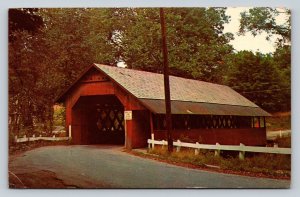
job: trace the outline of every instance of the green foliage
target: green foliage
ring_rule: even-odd
[[[253,8],[246,12],[241,13],[240,27],[239,32],[241,34],[248,32],[255,36],[264,32],[268,33],[266,39],[268,40],[271,36],[276,35],[280,36],[277,41],[277,48],[272,57],[271,63],[274,68],[274,72],[271,72],[271,75],[277,75],[277,82],[273,83],[276,83],[279,90],[270,92],[273,95],[267,94],[270,96],[269,103],[264,104],[273,111],[286,111],[290,110],[291,106],[291,89],[290,91],[291,83],[291,48],[290,44],[291,38],[291,10],[282,8],[263,8],[259,7],[257,8]],[[282,18],[286,20],[280,24],[275,19],[280,16]],[[275,89],[274,85],[271,85],[269,89]],[[264,73],[268,75],[270,72]],[[268,82],[272,84],[272,80]],[[274,98],[275,94],[278,98]],[[261,65],[262,67],[265,65]]]
[[[38,60],[43,58],[44,53],[36,53],[35,51],[41,49],[39,44],[36,40],[32,35],[32,34],[26,31],[16,31],[14,33],[15,37],[14,41],[9,43],[9,95],[10,93],[9,102],[9,113],[14,117],[12,127],[18,130],[21,124],[24,127],[28,127],[29,131],[33,129],[33,115],[39,114],[40,110],[39,106],[35,103],[40,103],[45,99],[43,95],[40,94],[40,90],[37,85],[41,79],[40,77],[42,69],[42,66]],[[19,115],[22,115],[18,118],[14,118]],[[40,97],[36,96],[40,95]]]
[[[289,77],[285,75],[279,69],[274,61],[273,57],[269,54],[265,55],[258,52],[255,54],[249,51],[242,51],[228,57],[226,62],[228,66],[227,76],[224,82],[250,100],[254,102],[261,107],[267,110],[272,111],[289,111],[289,106],[290,100],[288,99],[290,96],[290,86],[286,85],[285,77],[288,78]]]
[[[62,106],[56,106],[54,107],[53,120],[53,125],[56,126],[65,126],[65,108]]]
[[[264,32],[268,33],[268,36],[265,38],[268,39],[273,35],[276,34],[276,35],[280,35],[282,37],[278,40],[278,44],[281,44],[286,42],[290,42],[291,38],[291,11],[288,9],[283,9],[263,7],[256,7],[258,8],[253,8],[246,12],[241,13],[240,27],[239,32],[240,34],[244,34],[246,32],[250,32],[255,36]],[[286,22],[282,24],[277,24],[276,21],[276,17],[280,15],[280,14],[285,16],[286,18]]]
[[[278,69],[280,73],[278,77],[281,82],[282,86],[282,88],[284,88],[281,93],[285,98],[279,105],[283,107],[282,111],[287,110],[285,111],[290,111],[291,107],[291,46],[287,45],[285,46],[279,46],[274,53],[274,64]]]
[[[170,71],[172,75],[200,79],[206,81],[221,82],[221,76],[219,71],[224,65],[223,60],[226,55],[232,53],[232,46],[227,43],[233,38],[231,34],[223,34],[224,24],[228,22],[228,16],[225,15],[225,9],[221,8],[170,8],[165,10],[166,15],[167,37],[169,56]],[[118,20],[125,24],[120,30],[122,42],[120,44],[124,48],[121,58],[127,63],[129,68],[144,70],[162,73],[162,68],[161,37],[159,9],[129,9],[125,11],[120,9],[115,12]]]
[[[29,32],[33,34],[37,32],[43,25],[43,18],[35,13],[39,10],[36,8],[24,8],[22,9],[9,9],[9,30],[10,32],[21,31],[25,31]],[[15,38],[14,34],[10,33],[9,36],[9,42],[13,42]]]
[[[111,64],[108,60],[115,62],[113,55],[108,56],[107,54],[111,54],[110,46],[107,42],[107,32],[100,24],[90,31],[89,24],[95,23],[95,19],[91,17],[90,9],[40,9],[34,13],[43,19],[44,26],[35,32],[24,30],[18,30],[11,29],[9,35],[16,38],[9,43],[9,113],[13,120],[10,125],[10,130],[17,133],[21,130],[26,129],[28,133],[34,132],[36,122],[43,123],[43,130],[51,132],[53,123],[53,106],[55,98],[77,78],[79,74],[94,62],[98,62]],[[96,33],[100,31],[103,35],[101,37]],[[93,40],[96,36],[98,40]],[[94,37],[90,35],[94,33]],[[99,10],[105,12],[105,10]]]

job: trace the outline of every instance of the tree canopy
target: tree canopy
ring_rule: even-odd
[[[256,7],[258,8],[253,8],[246,12],[241,13],[241,17],[239,33],[243,34],[248,31],[252,33],[255,36],[264,32],[268,33],[267,40],[273,35],[278,35],[282,37],[278,39],[278,44],[289,43],[291,40],[291,10],[284,8],[280,8]],[[286,19],[282,24],[278,24],[275,18],[282,14]]]
[[[277,40],[277,44],[276,51],[268,58],[270,63],[273,67],[271,74],[271,76],[274,72],[277,78],[276,82],[272,83],[277,85],[276,89],[270,85],[270,87],[263,88],[270,93],[270,97],[271,102],[266,109],[274,111],[285,111],[290,110],[291,98],[291,30],[291,10],[284,8],[279,8],[257,7],[258,8],[253,8],[248,11],[241,13],[240,28],[238,33],[243,34],[246,32],[251,32],[251,34],[255,36],[264,32],[268,33],[266,39],[268,40],[275,35],[280,36]],[[279,24],[277,19],[281,14],[281,19],[283,19]],[[281,97],[276,99],[271,99],[275,95]],[[270,71],[266,73],[266,75],[270,75]],[[264,64],[259,66],[264,66]]]
[[[282,80],[285,76],[285,72],[281,72],[274,59],[270,54],[265,55],[258,52],[254,53],[249,51],[241,51],[236,54],[232,55],[232,57],[228,58],[227,64],[228,66],[228,77],[225,82],[228,85],[264,109],[266,109],[271,112],[278,111],[284,111],[288,110],[290,106],[290,102],[289,98],[290,87],[286,80]]]
[[[168,8],[166,12],[167,31],[169,55],[170,73],[174,75],[210,81],[220,81],[221,76],[218,71],[224,66],[223,60],[226,55],[231,53],[233,49],[231,45],[228,44],[231,39],[233,39],[233,35],[229,33],[223,34],[224,24],[228,22],[229,17],[225,15],[225,8]],[[123,24],[119,25],[118,33],[120,38],[119,46],[123,49],[120,54],[120,59],[124,60],[130,68],[152,71],[153,72],[162,72],[162,66],[161,39],[160,32],[159,13],[158,9],[135,9],[121,10],[114,10],[115,19]]]

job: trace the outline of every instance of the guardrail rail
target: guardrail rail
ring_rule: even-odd
[[[22,136],[24,137],[18,138],[18,136],[15,136],[14,141],[17,143],[25,142],[36,141],[40,140],[51,141],[66,141],[72,138],[68,137],[57,137],[54,135],[51,137],[42,137],[41,135],[37,137],[34,135],[30,137],[27,137],[26,135]]]
[[[179,140],[173,142],[173,146],[177,147],[176,148],[176,151],[179,152],[181,147],[191,148],[195,149],[195,155],[198,155],[200,150],[202,149],[211,150],[215,150],[215,156],[219,156],[221,150],[232,151],[238,151],[239,153],[239,157],[242,161],[245,157],[245,152],[269,153],[274,154],[291,154],[291,148],[280,148],[275,143],[274,147],[267,147],[249,146],[245,146],[245,145],[241,143],[238,147],[238,145],[221,145],[218,143],[214,144],[216,145],[204,144],[199,144],[198,142],[194,143],[190,143],[182,142]],[[150,149],[154,149],[155,145],[159,145],[166,146],[168,145],[168,142],[164,140],[159,141],[157,140],[152,139],[148,139],[148,148]]]

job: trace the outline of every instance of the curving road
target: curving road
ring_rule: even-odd
[[[56,177],[64,182],[65,185],[83,188],[290,188],[290,181],[248,177],[211,172],[185,168],[134,156],[127,153],[123,152],[121,147],[111,146],[49,146],[32,150],[20,155],[10,158],[9,168],[11,172],[17,175],[26,173],[33,174],[39,171],[48,171],[55,173]]]

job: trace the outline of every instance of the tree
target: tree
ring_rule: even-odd
[[[32,119],[34,108],[32,98],[31,90],[37,78],[37,70],[33,67],[31,55],[33,54],[32,46],[35,40],[33,35],[38,33],[43,24],[42,18],[36,14],[37,9],[10,9],[9,12],[9,106],[10,130],[18,132],[21,126],[22,125],[29,128],[33,128],[33,119]]]
[[[240,34],[244,34],[246,32],[250,32],[255,36],[260,33],[264,32],[268,33],[266,39],[268,39],[273,35],[278,35],[282,37],[277,40],[279,44],[290,43],[291,37],[291,12],[289,9],[269,8],[265,7],[263,8],[259,7],[257,8],[253,8],[246,12],[241,13],[240,27],[239,32]],[[276,21],[276,17],[278,17],[281,13],[286,19],[286,21],[282,24],[278,24]]]
[[[284,106],[286,102],[286,87],[284,83],[281,79],[281,75],[280,72],[274,63],[273,57],[269,54],[265,55],[258,52],[254,54],[253,52],[247,51],[242,51],[234,54],[226,61],[229,66],[228,77],[226,80],[226,84],[228,85],[262,108],[271,112],[277,111],[281,111]]]
[[[14,33],[18,31],[26,31],[32,34],[36,32],[38,32],[39,28],[43,26],[43,20],[41,16],[36,15],[36,13],[38,9],[34,8],[24,8],[22,9],[9,9],[9,41],[12,42],[14,38]]]
[[[273,56],[274,64],[279,71],[278,80],[280,80],[282,85],[282,90],[281,94],[283,98],[279,109],[282,111],[290,111],[291,109],[291,46],[289,45],[285,45],[287,46],[278,47],[274,53]]]
[[[248,11],[241,13],[240,29],[238,33],[243,34],[246,32],[251,32],[255,36],[264,32],[268,33],[266,39],[270,39],[274,35],[280,36],[277,40],[277,44],[276,51],[272,55],[273,59],[272,63],[278,73],[278,81],[281,81],[281,92],[275,93],[281,95],[280,104],[277,106],[278,110],[290,110],[291,98],[291,89],[290,91],[291,83],[291,12],[289,9],[281,8],[253,8]],[[276,19],[279,15],[286,20],[279,25]]]
[[[224,56],[231,53],[233,49],[228,43],[233,38],[231,34],[223,34],[224,24],[228,22],[229,17],[225,15],[225,8],[168,8],[166,11],[166,21],[169,53],[170,69],[170,73],[173,75],[198,79],[206,81],[220,82],[222,78],[217,70],[224,66],[223,61]],[[159,10],[155,8],[151,9],[144,9],[139,8],[135,9],[115,9],[113,15],[117,30],[120,40],[119,45],[122,50],[120,54],[120,59],[124,60],[129,68],[144,70],[161,73],[162,69],[161,40],[159,18]]]

